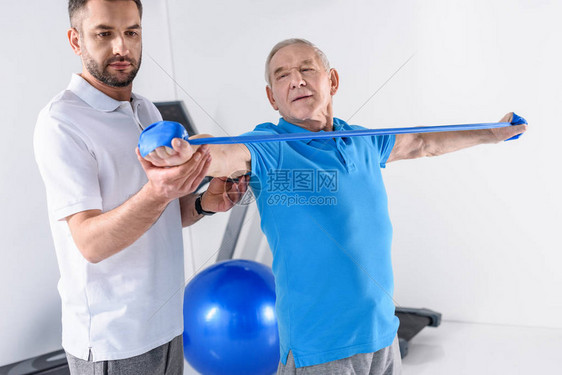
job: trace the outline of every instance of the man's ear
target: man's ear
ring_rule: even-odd
[[[71,46],[75,54],[80,56],[82,54],[81,49],[81,44],[79,34],[76,28],[69,28],[67,32],[68,39]]]
[[[334,96],[337,91],[339,86],[339,76],[336,70],[332,68],[331,70],[330,68],[330,95]]]
[[[269,101],[271,105],[276,111],[280,109],[279,108],[276,103],[274,98],[273,93],[270,87],[268,86],[266,86],[266,93]]]

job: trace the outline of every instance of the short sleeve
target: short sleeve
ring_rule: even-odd
[[[395,143],[395,135],[378,135],[376,136],[370,136],[372,144],[378,152],[380,168],[386,168],[386,163],[391,153]],[[355,125],[351,125],[352,130],[368,130],[370,129],[361,126]]]
[[[382,136],[372,136],[375,147],[379,150],[380,168],[386,168],[386,163],[391,153],[395,143],[395,135],[386,135]]]
[[[95,157],[87,145],[87,140],[74,126],[52,116],[48,107],[39,113],[34,135],[34,146],[35,158],[45,185],[50,215],[56,220],[61,220],[75,213],[92,209],[102,209],[102,202],[98,177],[98,167]]]

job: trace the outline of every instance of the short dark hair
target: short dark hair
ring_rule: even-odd
[[[76,14],[83,10],[89,0],[69,0],[68,5],[68,10],[71,27],[78,27],[74,23]],[[141,0],[129,0],[134,2],[137,6],[139,13],[141,19],[142,17],[143,9]]]

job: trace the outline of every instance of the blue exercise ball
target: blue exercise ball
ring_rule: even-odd
[[[274,279],[271,268],[257,262],[246,260],[229,260],[212,265],[200,273],[186,286],[184,294],[184,356],[191,366],[204,375],[270,375],[276,372],[279,359],[279,344],[278,329],[275,311],[275,290]]]

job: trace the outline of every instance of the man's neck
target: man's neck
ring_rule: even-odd
[[[295,125],[313,132],[324,131],[333,131],[333,118],[331,117],[320,120],[307,119],[305,120],[291,119],[283,117],[284,120]]]
[[[132,83],[127,86],[123,87],[113,87],[105,84],[99,81],[86,71],[81,73],[80,76],[85,79],[88,83],[100,91],[112,98],[119,101],[130,101],[131,97],[132,89]]]

